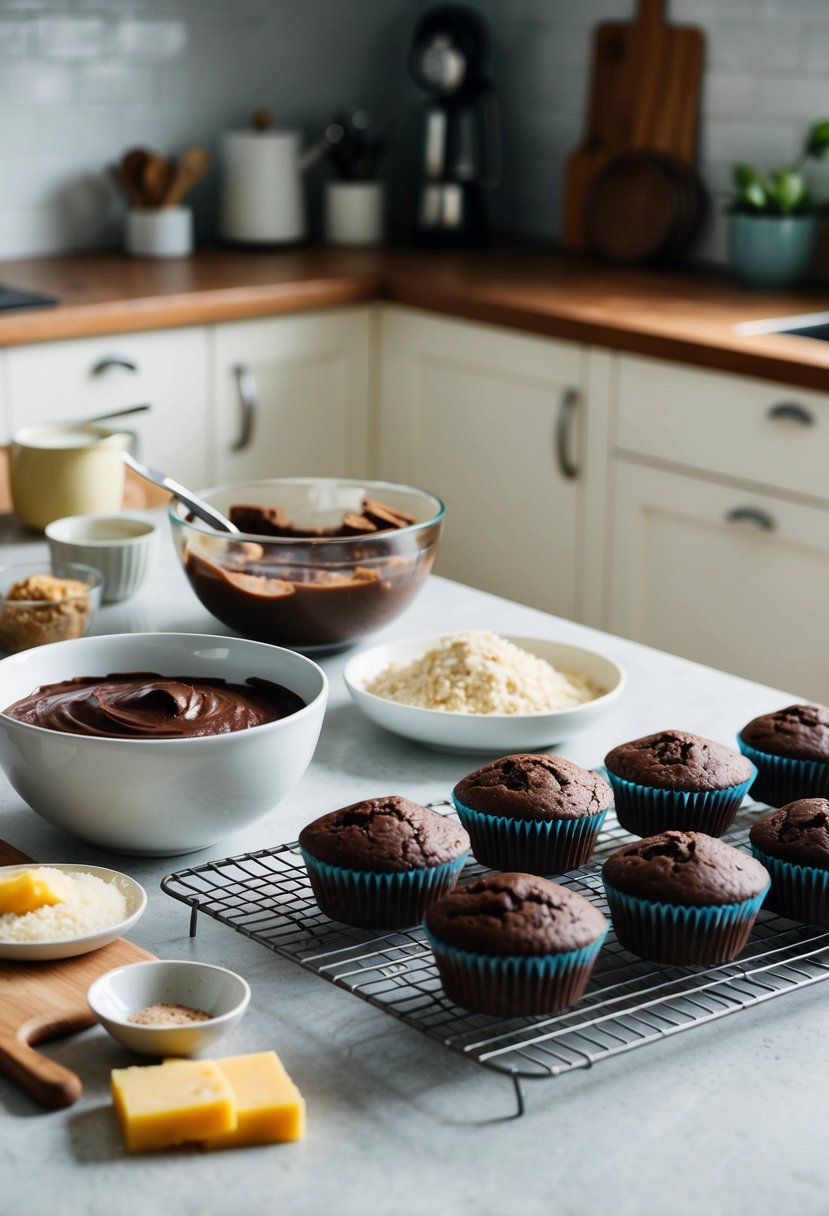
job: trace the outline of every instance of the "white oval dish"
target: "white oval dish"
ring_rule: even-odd
[[[31,862],[0,867],[0,876],[31,867],[48,867],[68,874],[87,873],[117,886],[126,899],[127,915],[123,920],[97,932],[80,937],[40,942],[12,942],[0,940],[0,959],[19,961],[46,961],[72,957],[99,949],[120,937],[130,930],[142,915],[146,907],[147,897],[144,888],[128,875],[105,867],[76,863]]]
[[[242,977],[224,968],[195,961],[158,960],[125,965],[105,973],[94,981],[87,992],[87,1000],[95,1015],[111,1036],[134,1052],[154,1056],[189,1056],[207,1048],[240,1020],[250,1000],[250,988]],[[140,1010],[154,1004],[176,1004],[202,1010],[211,1015],[208,1020],[184,1025],[141,1025],[130,1022],[129,1017]]]
[[[501,754],[535,750],[562,742],[590,725],[609,710],[622,694],[626,681],[625,670],[612,659],[595,651],[548,639],[508,636],[506,640],[553,665],[557,670],[580,672],[607,690],[602,696],[569,709],[525,714],[471,714],[433,710],[403,704],[366,692],[366,685],[391,664],[404,665],[418,658],[444,641],[447,634],[382,644],[361,652],[349,661],[344,672],[344,680],[357,707],[374,723],[393,733],[443,751]]]

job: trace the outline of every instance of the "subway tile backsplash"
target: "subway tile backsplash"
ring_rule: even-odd
[[[106,169],[129,147],[141,144],[171,155],[194,143],[204,144],[218,158],[221,131],[245,124],[252,109],[264,106],[272,111],[275,125],[304,128],[310,138],[323,129],[337,109],[367,107],[383,114],[396,93],[409,33],[419,7],[413,0],[262,0],[0,0],[0,163],[4,185],[0,199],[0,258],[119,245],[124,206]],[[214,170],[192,195],[200,237],[215,233],[219,173]],[[320,175],[311,193],[319,194]]]
[[[405,60],[414,24],[428,0],[0,0],[0,163],[4,172],[0,207],[0,257],[118,245],[124,208],[105,169],[128,147],[141,143],[169,154],[201,142],[217,156],[221,131],[244,124],[252,108],[268,106],[278,126],[299,126],[311,137],[323,128],[337,109],[365,106],[395,116],[410,139],[415,111],[423,100],[408,82]],[[703,27],[707,40],[698,161],[714,200],[699,252],[702,257],[723,258],[723,207],[734,161],[746,158],[766,166],[794,159],[810,121],[829,116],[829,0],[667,0],[671,20]],[[602,19],[629,19],[637,0],[470,0],[490,22],[494,50],[492,68],[503,110],[504,180],[493,201],[494,218],[505,228],[550,238],[559,231],[562,167],[583,133],[592,26]],[[218,175],[215,170],[193,195],[199,236],[215,233]],[[411,146],[402,139],[389,168],[399,174],[398,198],[412,173]],[[318,201],[324,169],[309,182],[311,201]],[[817,177],[829,187],[829,167]]]

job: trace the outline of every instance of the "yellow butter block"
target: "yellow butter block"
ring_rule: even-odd
[[[115,1109],[127,1149],[132,1152],[164,1148],[233,1132],[237,1124],[236,1100],[228,1079],[212,1060],[174,1060],[159,1065],[139,1066],[111,1070],[111,1086]]]
[[[23,915],[48,905],[54,905],[63,901],[64,897],[57,888],[63,876],[57,871],[57,879],[53,878],[54,873],[43,867],[24,869],[0,877],[0,915],[8,914]]]
[[[246,1146],[299,1140],[303,1138],[305,1130],[305,1101],[274,1051],[218,1059],[215,1062],[230,1084],[236,1100],[238,1120],[236,1130],[212,1136],[204,1142],[209,1149]]]

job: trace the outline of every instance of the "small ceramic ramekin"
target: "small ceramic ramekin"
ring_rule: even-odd
[[[155,524],[138,516],[126,514],[111,515],[84,515],[64,517],[49,524],[45,530],[53,560],[82,562],[99,571],[104,579],[104,603],[125,600],[137,592],[153,568],[158,553],[159,533]]]
[[[166,961],[158,960],[125,965],[107,972],[94,981],[87,993],[88,1002],[99,1021],[114,1039],[136,1053],[151,1056],[191,1056],[209,1047],[241,1019],[250,1000],[250,988],[242,977],[224,968],[195,961]],[[129,1020],[132,1015],[153,1005],[178,1005],[208,1013],[208,1019],[184,1024],[137,1024]]]

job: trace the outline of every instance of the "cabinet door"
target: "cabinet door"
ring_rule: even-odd
[[[90,415],[145,402],[152,405],[151,412],[123,419],[122,427],[138,436],[137,454],[147,463],[161,468],[180,481],[198,488],[207,482],[206,396],[207,346],[203,328],[184,328],[172,330],[63,341],[10,348],[6,353],[6,402],[8,429],[10,433],[22,427]]]
[[[826,604],[829,599],[829,510],[792,502],[778,496],[749,494],[733,487],[617,459],[609,629],[652,646],[829,704],[829,669],[824,660],[826,641]]]
[[[583,380],[583,351],[577,346],[431,316],[400,308],[389,308],[383,313],[379,476],[415,484],[440,496],[448,507],[436,570],[443,575],[564,616],[574,617],[581,504],[579,394]]]
[[[218,325],[213,333],[213,471],[217,481],[228,482],[280,476],[367,476],[370,310],[366,308],[319,312]]]

